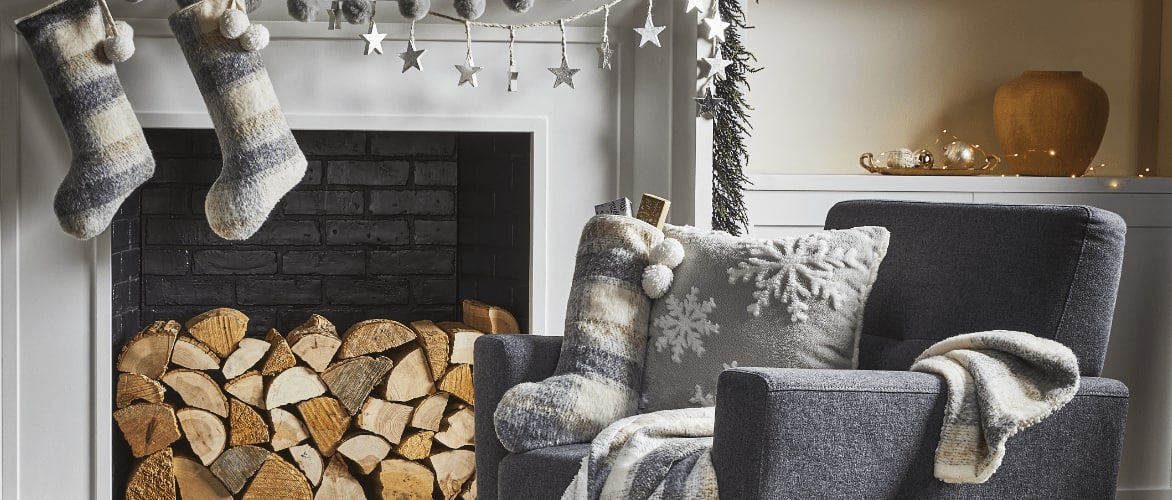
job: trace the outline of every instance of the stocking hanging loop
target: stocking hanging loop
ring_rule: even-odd
[[[119,34],[114,18],[106,0],[98,0],[99,8],[102,14],[107,37],[117,37]]]

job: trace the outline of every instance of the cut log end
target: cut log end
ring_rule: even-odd
[[[396,321],[383,319],[373,319],[360,322],[349,328],[343,336],[343,341],[338,353],[338,358],[345,359],[368,354],[387,351],[416,339],[416,333],[405,325]]]
[[[181,437],[175,412],[169,405],[161,404],[140,403],[128,406],[114,412],[113,416],[131,449],[133,456],[142,457],[155,453],[166,448],[176,441]]]
[[[126,500],[174,500],[176,496],[175,483],[176,478],[173,460],[173,451],[169,448],[164,448],[139,461],[134,467],[129,477],[126,488]]]
[[[174,321],[157,321],[141,331],[125,344],[117,359],[117,368],[119,372],[140,374],[152,379],[158,379],[165,373],[177,338],[180,330],[179,324]]]
[[[377,487],[383,499],[419,500],[432,500],[436,475],[428,467],[416,462],[400,459],[388,459],[380,463],[377,472]]]

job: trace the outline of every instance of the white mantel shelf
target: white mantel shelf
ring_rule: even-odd
[[[892,192],[927,191],[992,193],[997,192],[1023,193],[1028,192],[1063,193],[1148,193],[1165,194],[1172,193],[1172,177],[1125,177],[1091,176],[1078,178],[1058,177],[966,176],[906,176],[871,174],[847,175],[777,175],[750,174],[749,179],[753,184],[748,191],[865,191]]]

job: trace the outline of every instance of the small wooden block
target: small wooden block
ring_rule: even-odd
[[[595,215],[609,215],[632,216],[632,205],[630,199],[624,197],[613,201],[600,204],[595,206]]]
[[[648,223],[661,230],[667,218],[671,203],[669,200],[648,194],[643,194],[636,218]]]

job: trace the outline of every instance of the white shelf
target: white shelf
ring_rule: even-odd
[[[846,192],[955,192],[978,193],[1114,193],[1137,194],[1172,194],[1172,177],[1084,177],[1080,178],[1052,177],[951,176],[900,176],[873,174],[845,175],[820,175],[750,174],[749,178],[753,185],[747,187],[747,191],[820,191]]]

